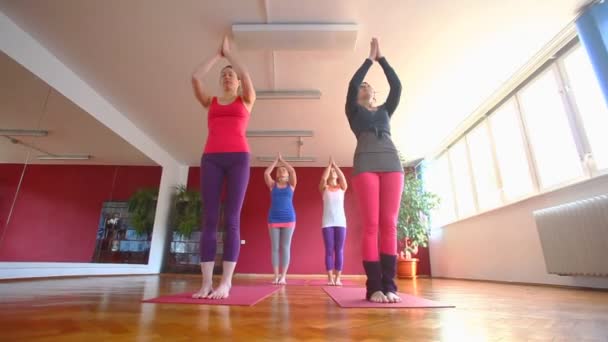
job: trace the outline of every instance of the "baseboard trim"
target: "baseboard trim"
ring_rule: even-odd
[[[34,281],[57,280],[66,279],[83,278],[114,277],[135,277],[150,276],[159,275],[159,273],[142,273],[140,274],[106,274],[94,275],[96,274],[88,275],[66,275],[54,276],[36,277],[32,277],[12,278],[0,279],[0,283],[7,283],[25,281]]]
[[[274,275],[268,273],[266,274],[241,273],[240,273],[234,274],[234,278],[242,278],[246,279],[248,278],[252,279],[257,278],[270,278]],[[305,279],[313,277],[315,278],[320,277],[327,277],[327,274],[288,274],[288,278],[301,279]],[[200,274],[182,273],[161,273],[160,276],[173,276],[196,277],[200,277]],[[363,279],[366,277],[363,275],[345,275],[341,275],[342,279]]]
[[[530,286],[552,288],[560,289],[581,290],[588,290],[600,292],[608,292],[608,288],[602,288],[579,286],[568,285],[550,284],[538,283],[518,282],[491,280],[480,279],[466,278],[444,277],[438,276],[432,276],[431,279],[446,280],[454,280],[461,281],[478,282],[489,283],[507,285],[526,286]]]
[[[81,278],[106,277],[136,277],[147,276],[174,277],[176,276],[188,278],[196,278],[200,277],[200,274],[185,273],[174,273],[168,272],[166,273],[152,273],[130,274],[103,274],[97,275],[93,274],[89,275],[70,275],[56,276],[34,277],[10,278],[0,279],[0,283],[7,283],[25,281],[34,281],[55,280]],[[240,273],[233,276],[236,278],[246,279],[267,278],[272,278],[273,274],[260,274]],[[289,278],[297,279],[320,278],[327,277],[327,274],[288,274]],[[365,275],[341,275],[342,279],[361,280],[365,280]],[[418,275],[416,278],[406,279],[397,278],[397,280],[405,281],[419,279],[432,279],[433,277],[426,275]],[[464,279],[445,278],[445,279],[464,280]]]

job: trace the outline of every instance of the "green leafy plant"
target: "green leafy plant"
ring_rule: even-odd
[[[412,254],[417,254],[419,246],[423,247],[427,246],[430,230],[429,219],[431,211],[439,205],[439,199],[436,195],[425,190],[423,181],[412,172],[407,174],[405,178],[403,191],[398,218],[397,229],[399,254],[400,258],[410,259]]]
[[[190,236],[194,230],[199,229],[200,225],[202,207],[200,193],[199,191],[189,190],[183,185],[181,185],[176,188],[177,191],[174,202],[174,212],[173,221],[177,232],[185,237],[190,237]]]
[[[156,207],[156,203],[158,195],[158,189],[146,188],[144,189],[140,189],[131,196],[128,202],[128,209],[130,216],[131,225],[135,228],[137,234],[140,236],[146,233],[150,233],[153,227]]]

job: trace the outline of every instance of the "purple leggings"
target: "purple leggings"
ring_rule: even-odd
[[[321,230],[323,230],[323,235],[325,247],[325,258],[326,270],[329,271],[333,270],[342,271],[343,267],[343,252],[346,233],[346,227],[326,227]],[[335,264],[334,261],[334,253],[335,255]]]
[[[200,240],[200,262],[210,262],[215,260],[217,245],[217,235],[220,212],[220,203],[224,181],[226,181],[226,194],[224,210],[224,222],[225,226],[223,256],[224,261],[237,262],[240,248],[240,215],[250,175],[249,163],[249,153],[245,152],[235,153],[207,153],[202,156],[200,172],[200,181],[202,200],[204,211],[204,223]]]

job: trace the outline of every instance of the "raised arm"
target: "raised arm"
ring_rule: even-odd
[[[372,39],[372,43],[370,43],[370,55],[363,63],[355,73],[350,81],[347,93],[346,104],[346,114],[349,115],[354,111],[357,105],[357,95],[361,84],[374,61],[377,54],[377,43],[376,45]]]
[[[273,179],[272,178],[272,172],[276,166],[279,161],[279,157],[277,157],[269,167],[265,170],[264,175],[265,182],[269,189],[273,190],[272,189],[275,183]]]
[[[250,112],[256,99],[256,94],[249,72],[232,50],[229,41],[227,37],[225,37],[222,46],[222,53],[225,58],[229,61],[241,81],[242,91],[242,100]]]
[[[220,52],[218,51],[215,55],[205,62],[196,67],[192,75],[192,84],[195,96],[202,106],[206,108],[211,104],[212,97],[210,93],[208,88],[203,84],[203,79],[206,74],[220,58]]]
[[[366,59],[353,76],[349,84],[346,101],[346,111],[348,115],[351,112],[356,108],[357,104],[357,96],[359,88],[365,77],[369,69],[373,63],[371,59]]]
[[[334,167],[337,173],[338,179],[338,183],[343,191],[346,191],[348,187],[348,185],[345,177],[342,171],[335,162],[335,161],[332,160],[333,167]]]
[[[329,177],[331,171],[332,165],[332,159],[330,159],[330,161],[327,167],[324,171],[322,175],[321,180],[319,185],[319,189],[321,193],[323,193],[327,186],[327,181]]]
[[[297,184],[297,177],[295,169],[280,156],[279,155],[279,160],[282,164],[287,170],[289,174],[289,182],[292,188],[296,189],[295,188]]]
[[[389,84],[390,90],[386,101],[384,105],[388,112],[390,117],[394,113],[399,103],[402,90],[402,86],[400,81],[397,75],[394,70],[387,61],[381,53],[378,45],[376,60],[381,66],[383,70]]]

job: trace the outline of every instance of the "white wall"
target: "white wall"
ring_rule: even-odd
[[[535,210],[589,197],[608,193],[608,176],[603,176],[559,190],[532,198],[461,221],[446,226],[433,232],[430,243],[430,252],[432,275],[438,277],[548,284],[602,288],[608,288],[608,278],[574,277],[550,275],[546,272],[543,253],[532,213]],[[575,237],[573,237],[572,248],[579,248]]]

